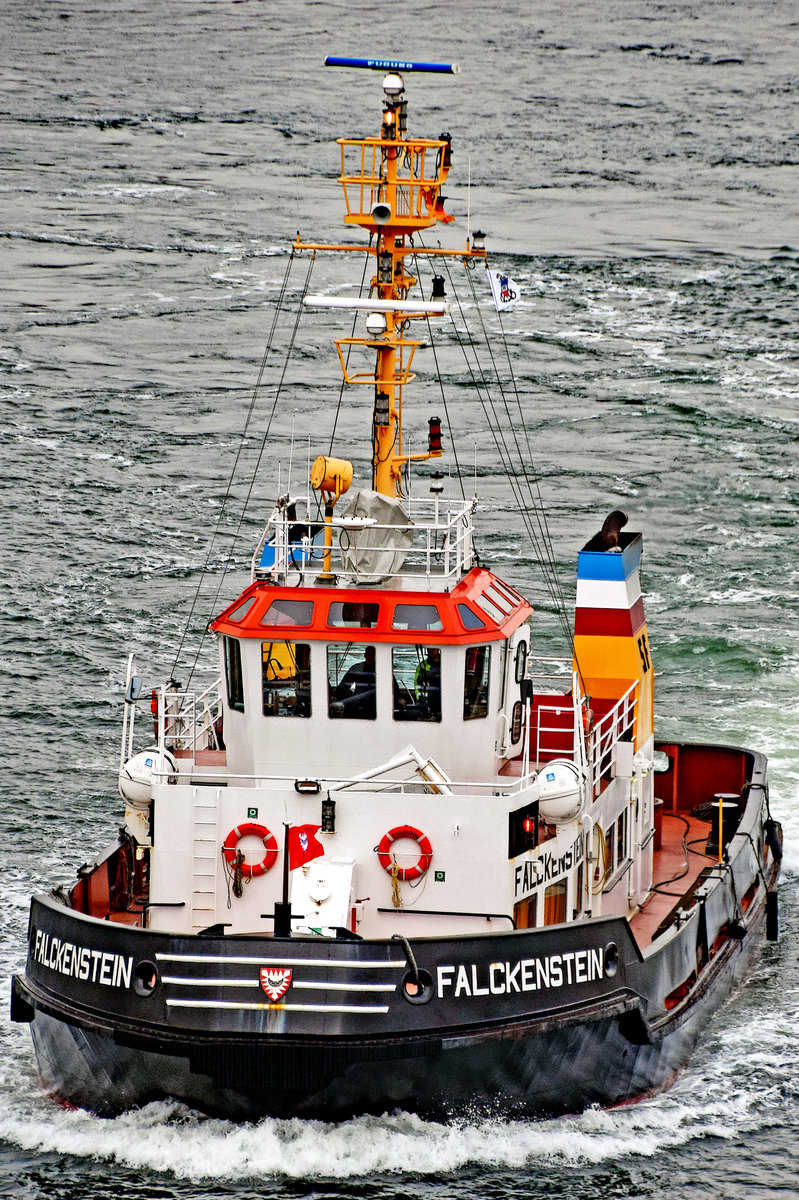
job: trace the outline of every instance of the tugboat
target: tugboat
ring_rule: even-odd
[[[449,219],[441,192],[452,163],[451,138],[409,135],[404,77],[454,66],[393,61],[328,59],[328,65],[370,68],[384,75],[379,133],[339,140],[347,226],[369,239],[331,247],[295,240],[293,258],[330,250],[366,255],[372,278],[360,296],[302,295],[303,307],[344,312],[356,327],[335,342],[346,384],[371,400],[371,478],[359,480],[349,459],[318,453],[306,487],[279,493],[254,554],[249,585],[208,623],[218,645],[219,677],[204,688],[145,688],[132,655],[127,669],[119,779],[125,820],[113,845],[78,871],[74,883],[32,898],[27,968],[12,981],[12,1018],[30,1024],[42,1086],[65,1103],[109,1114],[164,1096],[233,1120],[273,1115],[339,1119],[400,1108],[439,1118],[484,1112],[536,1116],[625,1103],[668,1085],[687,1062],[709,1017],[742,979],[766,937],[776,938],[781,829],[770,813],[765,757],[746,748],[655,740],[653,668],[639,576],[643,539],[616,510],[577,556],[576,612],[565,659],[541,655],[531,603],[475,553],[475,499],[446,495],[442,474],[428,474],[429,496],[412,485],[416,466],[442,456],[441,419],[429,418],[426,447],[411,452],[402,410],[414,355],[450,306],[439,266],[487,267],[484,236],[474,233],[459,250],[423,248],[422,233]],[[435,273],[423,289],[420,262]],[[513,298],[506,278],[497,305]]]

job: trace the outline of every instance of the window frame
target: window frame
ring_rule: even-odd
[[[273,638],[261,640],[261,710],[264,717],[308,719],[312,714],[312,703],[311,668],[312,654],[311,643],[282,638]],[[285,647],[292,656],[293,674],[282,679],[274,676],[271,680],[266,677],[266,669],[273,658],[265,658],[264,654],[266,646],[273,647],[277,645]],[[281,692],[287,699],[290,695],[294,701],[294,711],[280,705]],[[267,711],[267,691],[274,693],[276,707]],[[300,664],[300,656],[304,659],[304,664]]]
[[[483,643],[467,647],[464,658],[463,707],[463,720],[487,719],[490,708],[492,643]],[[482,661],[483,665],[480,680],[472,690],[476,698],[470,703],[469,698],[469,656],[473,653],[479,654],[483,655]],[[480,702],[477,698],[484,688],[484,697]]]
[[[224,634],[223,641],[223,653],[225,668],[226,691],[228,707],[231,711],[239,712],[243,714],[246,710],[243,667],[242,660],[240,639]]]

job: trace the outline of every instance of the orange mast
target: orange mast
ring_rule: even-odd
[[[404,385],[414,378],[410,368],[414,354],[423,341],[407,336],[409,321],[445,314],[443,279],[434,276],[432,299],[411,301],[406,298],[417,280],[405,271],[405,257],[418,252],[412,241],[419,231],[453,219],[445,213],[441,189],[452,163],[449,133],[432,140],[407,136],[407,104],[401,70],[458,73],[455,66],[372,60],[327,58],[326,65],[386,70],[380,137],[339,140],[342,167],[339,181],[343,186],[347,211],[344,222],[370,231],[369,252],[375,256],[376,270],[371,280],[370,298],[357,301],[310,297],[308,303],[324,303],[333,307],[355,307],[367,310],[366,337],[341,338],[335,341],[346,382],[374,387],[372,488],[394,498],[402,495],[402,471],[406,462],[442,455],[439,419],[432,419],[427,452],[410,455],[403,452],[402,403]],[[360,347],[375,353],[374,370],[350,370],[343,347]],[[468,240],[466,250],[436,252],[463,258],[485,257],[484,249],[471,249]],[[298,239],[295,249],[312,248]],[[336,249],[363,249],[344,245]]]

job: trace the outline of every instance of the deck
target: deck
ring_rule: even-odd
[[[661,885],[662,891],[652,891],[648,899],[629,924],[639,946],[643,950],[651,944],[655,932],[682,895],[692,887],[703,870],[717,862],[717,856],[704,854],[704,848],[710,829],[709,823],[682,813],[664,812],[662,816],[662,836],[660,845],[656,847],[653,860],[653,885]],[[673,886],[668,888],[668,883],[673,880]]]

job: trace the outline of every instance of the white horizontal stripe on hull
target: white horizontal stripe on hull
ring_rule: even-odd
[[[243,965],[290,967],[320,967],[368,969],[404,969],[407,964],[405,960],[341,960],[331,959],[258,957],[167,954],[159,952],[155,954],[156,961],[204,964]]]
[[[326,1013],[336,1012],[340,1013],[383,1014],[390,1012],[388,1006],[379,1006],[291,1004],[267,1002],[259,1003],[242,1003],[230,1001],[167,999],[166,1003],[168,1007],[174,1007],[256,1011],[261,1010],[273,1010]]]
[[[358,983],[292,980],[291,988],[321,990],[371,992],[396,992],[396,984],[370,984]],[[235,979],[195,978],[162,976],[162,983],[176,986],[199,987],[230,987],[257,988],[261,985],[257,979]]]

